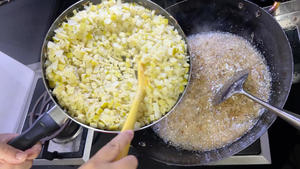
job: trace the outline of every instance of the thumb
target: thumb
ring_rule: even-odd
[[[12,139],[10,138],[14,136],[7,136],[6,134],[7,137],[2,137],[0,140],[1,140],[0,145],[0,160],[11,164],[17,164],[21,163],[25,161],[27,157],[27,155],[26,153],[11,146],[5,143],[9,140],[8,138]]]
[[[113,161],[119,154],[121,150],[125,148],[126,145],[130,143],[130,142],[133,138],[134,134],[132,130],[128,130],[122,132],[108,143],[100,150],[97,152],[93,158],[94,159],[98,161],[102,161],[109,162]]]

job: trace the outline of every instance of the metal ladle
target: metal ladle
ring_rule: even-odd
[[[216,94],[214,97],[213,104],[217,105],[221,103],[233,95],[238,93],[246,96],[252,100],[260,104],[266,108],[273,112],[278,116],[292,125],[299,130],[300,130],[300,115],[284,110],[277,108],[264,101],[263,101],[256,97],[250,94],[243,89],[243,85],[248,76],[249,72],[248,70],[242,70],[244,71],[240,71],[237,73],[225,84],[223,86]]]

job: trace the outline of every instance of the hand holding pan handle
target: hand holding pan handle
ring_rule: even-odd
[[[52,134],[59,129],[62,124],[66,121],[67,117],[61,111],[57,106],[52,107],[50,110],[39,117],[30,128],[20,135],[8,142],[8,144],[16,148],[24,151],[29,148],[36,144],[39,140]]]

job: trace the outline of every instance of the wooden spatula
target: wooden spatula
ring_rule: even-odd
[[[138,113],[138,109],[140,104],[143,100],[145,96],[146,92],[145,90],[147,83],[146,76],[145,78],[144,71],[144,67],[141,62],[138,62],[138,88],[129,113],[127,118],[121,131],[129,130],[133,130],[136,122]],[[121,152],[117,158],[117,160],[118,160],[126,156],[127,155],[129,150],[130,144],[128,144]]]

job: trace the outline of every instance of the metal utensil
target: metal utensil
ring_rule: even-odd
[[[243,89],[243,85],[248,76],[249,72],[248,70],[244,70],[236,73],[216,94],[214,98],[213,103],[215,105],[217,105],[221,103],[233,95],[238,93],[246,96],[252,100],[260,104],[271,111],[275,113],[284,120],[291,124],[292,125],[299,130],[300,130],[300,115],[291,112],[277,108],[262,100],[250,94]]]

